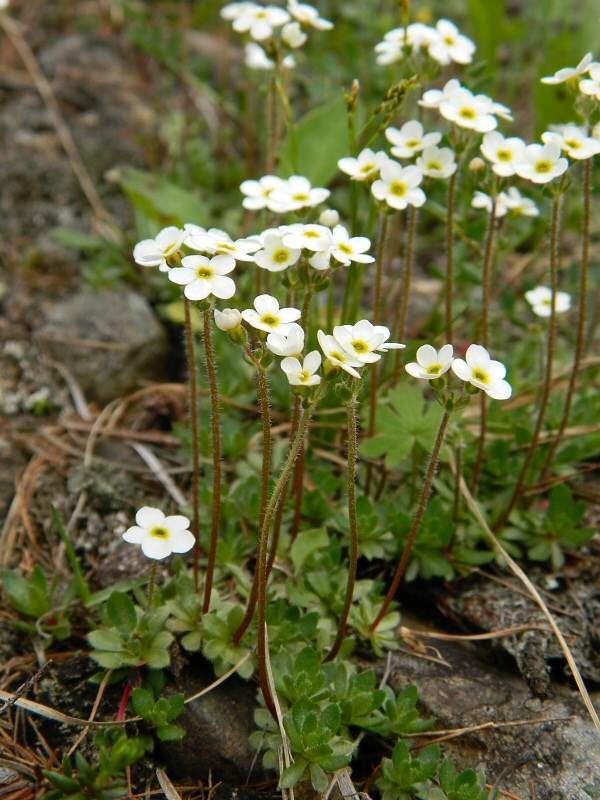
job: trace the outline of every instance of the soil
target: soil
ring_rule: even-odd
[[[0,42],[0,264],[0,520],[0,566],[30,572],[37,560],[67,576],[67,563],[50,510],[55,506],[96,589],[139,573],[146,566],[120,538],[132,511],[143,504],[158,505],[168,490],[142,457],[147,447],[165,464],[184,496],[190,483],[171,425],[185,418],[185,391],[168,364],[138,364],[129,385],[96,392],[93,381],[83,384],[67,351],[77,336],[69,329],[64,349],[45,347],[40,331],[63,301],[81,293],[85,254],[59,244],[51,235],[57,226],[88,234],[102,230],[111,215],[124,231],[132,228],[132,207],[109,177],[120,165],[148,166],[149,142],[157,143],[161,104],[172,102],[178,88],[174,81],[167,86],[156,64],[132,45],[104,2],[33,3],[13,0]],[[402,604],[420,615],[403,620],[406,645],[393,658],[390,681],[395,689],[416,682],[425,711],[438,717],[437,729],[479,728],[444,743],[461,767],[486,765],[490,780],[517,798],[592,800],[600,797],[600,740],[571,681],[560,649],[546,632],[535,631],[477,644],[426,640],[409,631],[479,633],[529,622],[544,624],[518,584],[492,575],[474,575],[465,583],[405,592]],[[252,702],[248,685],[229,681],[208,706],[189,709],[190,745],[161,754],[173,782],[210,791],[210,780],[223,781],[222,795],[243,796],[242,784],[253,759],[247,748]],[[600,550],[594,546],[571,560],[546,593],[591,690],[600,688]],[[2,724],[2,776],[20,797],[34,797],[42,766],[56,765],[56,751],[68,747],[80,733],[26,719],[12,709]],[[90,713],[97,693],[87,681],[95,669],[85,656],[84,620],[75,621],[73,637],[51,654],[55,665],[29,697],[84,719]],[[2,690],[13,691],[46,662],[46,653],[8,625],[8,605],[1,605]],[[20,36],[28,44],[101,203],[92,209],[77,163],[66,152],[54,117],[20,53]],[[191,694],[210,679],[206,664],[192,659],[174,679],[178,689]],[[87,363],[104,375],[111,347],[83,335]],[[109,690],[102,713],[109,719],[120,699]]]

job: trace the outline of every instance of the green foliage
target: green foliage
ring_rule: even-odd
[[[173,635],[164,628],[169,614],[169,609],[161,605],[152,612],[144,611],[135,604],[125,592],[113,591],[109,596],[102,611],[105,627],[91,631],[88,635],[88,640],[92,646],[91,657],[104,668],[115,669],[126,666],[137,667],[144,664],[155,669],[166,667],[170,662],[169,648],[174,639]]]
[[[156,734],[161,741],[180,741],[185,734],[185,729],[172,723],[183,712],[185,696],[181,693],[166,697],[160,697],[156,699],[152,689],[138,687],[133,690],[132,697],[132,704],[136,714],[143,718],[151,727],[156,728]]]
[[[369,458],[384,458],[385,469],[390,470],[396,467],[416,448],[427,453],[432,450],[443,412],[437,404],[425,404],[421,390],[416,385],[404,384],[392,390],[382,399],[377,418],[375,435],[362,443],[359,450],[361,456]]]
[[[440,757],[440,747],[436,744],[428,746],[419,751],[418,756],[413,758],[405,741],[400,740],[395,747],[391,759],[386,758],[382,759],[382,776],[375,783],[382,792],[382,800],[410,800],[411,796],[428,788],[431,784],[430,779],[438,768]]]
[[[73,800],[84,800],[88,798],[103,800],[127,796],[129,792],[125,772],[126,768],[138,762],[145,754],[149,744],[141,737],[129,738],[121,728],[109,728],[99,733],[96,737],[95,742],[98,748],[98,764],[90,763],[79,752],[75,752],[75,765],[67,755],[63,760],[61,771],[42,770],[44,775],[54,788],[43,795],[44,800],[62,800],[66,798]]]
[[[206,216],[206,207],[196,194],[179,187],[168,179],[153,173],[147,173],[132,167],[124,167],[119,170],[117,177],[119,184],[136,208],[149,220],[154,221],[159,228],[169,225],[176,225],[181,226],[188,221],[194,219],[203,220]]]
[[[35,623],[14,620],[13,624],[20,629],[43,637],[50,643],[53,639],[63,640],[71,636],[71,626],[66,608],[70,597],[72,598],[76,588],[73,583],[69,586],[60,604],[56,603],[55,598],[60,576],[49,584],[46,575],[38,563],[28,578],[10,570],[1,570],[0,575],[5,593],[13,608],[26,617],[34,619]]]

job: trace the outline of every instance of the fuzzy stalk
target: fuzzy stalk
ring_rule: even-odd
[[[397,568],[394,578],[381,609],[368,632],[373,633],[387,613],[390,605],[399,587],[406,570],[417,535],[429,500],[433,480],[437,467],[441,450],[450,418],[451,412],[445,410],[430,458],[417,510],[402,557]]]
[[[158,563],[158,561],[153,561],[150,577],[148,593],[148,605],[147,603],[148,612],[151,613],[153,609],[155,593],[156,578]]]
[[[401,277],[402,282],[401,291],[400,310],[399,310],[395,341],[402,342],[404,338],[406,329],[406,322],[411,285],[418,214],[418,210],[416,206],[411,206],[408,225],[405,261],[403,274]],[[393,378],[393,386],[397,385],[400,375],[402,361],[400,351],[397,351],[396,356]]]
[[[213,490],[213,500],[211,524],[211,535],[204,589],[203,613],[207,613],[209,609],[216,559],[220,522],[221,498],[221,429],[218,380],[212,324],[212,316],[210,308],[203,311],[203,320],[204,340],[212,419]]]
[[[347,406],[347,498],[349,517],[350,545],[349,555],[348,578],[344,603],[338,625],[338,631],[332,647],[325,660],[327,662],[332,661],[337,655],[343,642],[353,598],[358,561],[358,550],[359,544],[356,499],[357,432],[357,421],[356,400],[359,384],[356,388]]]
[[[259,517],[259,536],[257,550],[260,551],[261,545],[261,539],[264,534],[264,523],[269,501],[269,483],[271,467],[271,455],[272,445],[269,394],[269,387],[265,371],[254,355],[250,347],[246,345],[246,351],[255,363],[256,369],[256,379],[262,423],[263,435],[263,455],[261,475],[261,493]],[[244,618],[234,636],[233,643],[237,645],[249,626],[254,616],[259,590],[258,568],[255,573]]]
[[[507,521],[522,495],[525,488],[527,476],[537,450],[551,391],[557,326],[554,299],[558,290],[558,271],[560,252],[560,223],[562,192],[559,188],[555,195],[552,212],[551,229],[550,262],[550,281],[553,300],[550,314],[547,337],[547,345],[545,377],[536,424],[531,442],[521,469],[510,501],[506,509],[494,526],[495,531],[499,530]]]
[[[267,609],[267,560],[268,554],[269,532],[274,513],[282,495],[285,486],[289,479],[302,442],[308,428],[312,413],[316,405],[319,395],[318,391],[309,407],[302,412],[295,439],[290,442],[290,447],[285,464],[270,499],[259,538],[259,548],[256,567],[258,576],[258,642],[257,653],[259,682],[268,710],[276,718],[275,706],[269,685],[267,672],[268,656],[267,625],[266,621]]]
[[[572,369],[570,375],[564,410],[560,425],[553,442],[548,452],[542,471],[543,473],[549,470],[555,454],[560,444],[569,421],[581,364],[585,350],[586,340],[585,331],[586,327],[588,284],[590,257],[590,243],[592,188],[592,158],[588,158],[585,163],[584,180],[584,205],[582,251],[582,264],[579,289],[580,295],[579,301],[577,335]]]
[[[193,563],[193,568],[196,590],[198,590],[199,582],[200,532],[199,528],[200,512],[199,490],[200,468],[200,447],[199,440],[198,407],[197,364],[196,358],[195,341],[191,318],[191,302],[184,295],[184,304],[186,339],[186,348],[188,364],[189,384],[189,403],[192,433],[192,530],[196,542],[194,550]]]
[[[447,224],[446,228],[447,238],[447,262],[446,285],[446,338],[448,342],[452,342],[453,336],[453,307],[454,285],[454,242],[455,232],[454,228],[456,192],[458,169],[450,178],[448,190],[447,207]]]

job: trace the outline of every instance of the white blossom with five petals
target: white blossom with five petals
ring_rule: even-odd
[[[280,308],[278,300],[274,297],[267,294],[263,294],[256,297],[254,301],[254,309],[246,309],[242,311],[242,318],[253,327],[268,333],[275,331],[287,336],[292,324],[297,321],[301,316],[301,311],[295,308]]]
[[[452,363],[452,369],[460,379],[486,392],[487,395],[494,399],[508,399],[512,393],[512,389],[510,385],[504,378],[506,374],[506,368],[502,363],[491,359],[489,353],[483,346],[472,344],[467,350],[465,360],[456,357]]]
[[[193,301],[201,301],[207,299],[211,294],[220,299],[228,299],[232,297],[236,288],[234,281],[226,275],[235,268],[235,261],[233,257],[226,255],[217,255],[210,259],[200,255],[190,255],[182,259],[182,266],[170,270],[168,276],[171,281],[179,285],[183,285],[185,297]]]
[[[406,364],[405,369],[412,377],[428,380],[434,380],[447,372],[453,364],[453,346],[450,344],[445,344],[438,352],[432,345],[426,344],[418,349],[416,355],[416,362],[410,362]]]
[[[185,553],[192,549],[195,543],[195,537],[189,529],[190,520],[182,515],[176,515],[166,516],[161,510],[150,507],[142,507],[137,513],[135,518],[137,525],[129,528],[121,535],[127,543],[140,544],[143,552],[148,558],[160,560],[165,558],[173,553]]]

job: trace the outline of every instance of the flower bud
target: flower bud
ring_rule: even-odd
[[[231,331],[241,325],[242,321],[241,313],[236,309],[224,309],[222,312],[215,308],[214,315],[215,323],[218,328],[223,331]]]
[[[324,226],[331,228],[334,228],[339,222],[340,216],[337,210],[333,209],[325,209],[319,217],[319,223]]]

